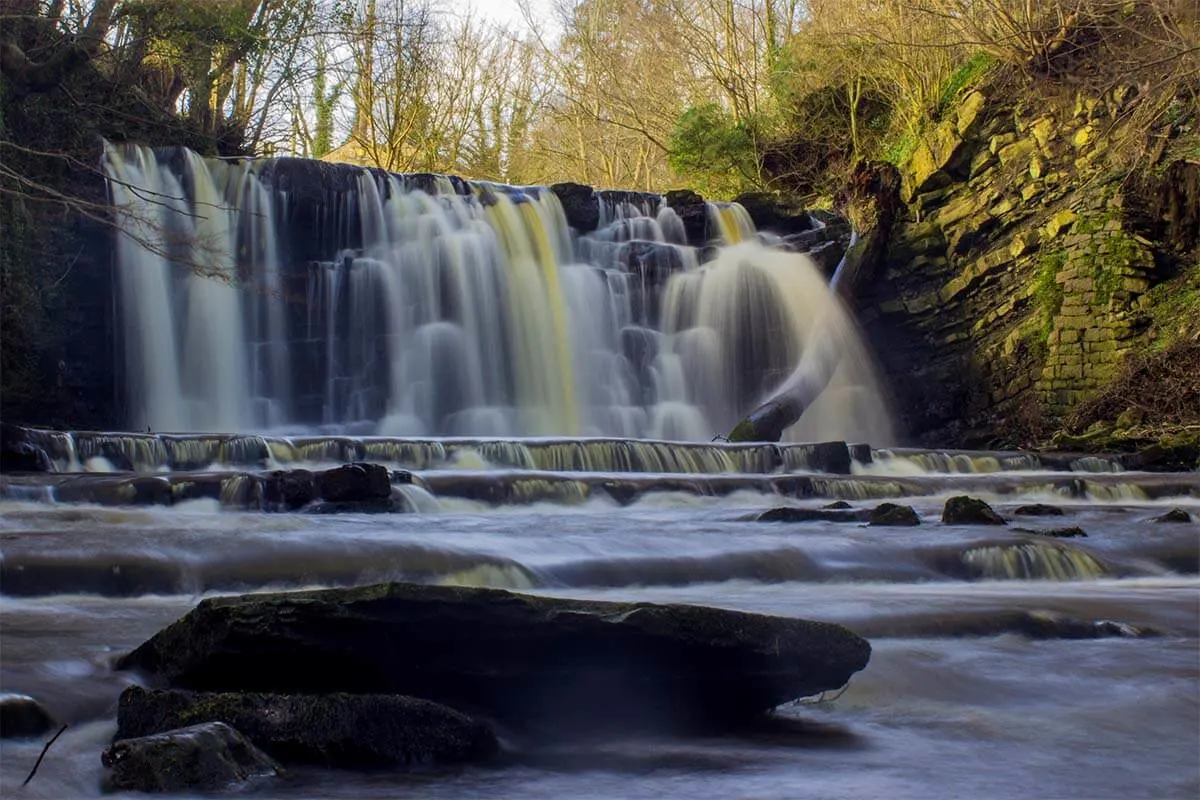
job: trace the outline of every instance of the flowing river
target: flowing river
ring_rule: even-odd
[[[739,737],[625,739],[515,749],[502,766],[368,773],[294,769],[282,779],[252,785],[239,795],[286,798],[692,798],[962,798],[1195,798],[1200,790],[1200,525],[1150,521],[1174,507],[1200,516],[1200,473],[1079,472],[1113,466],[1091,462],[1040,464],[1035,458],[881,451],[842,477],[784,465],[769,474],[696,475],[706,464],[664,475],[596,468],[537,472],[539,484],[575,484],[580,490],[509,493],[499,505],[469,498],[461,486],[532,472],[488,463],[474,446],[414,472],[415,483],[401,488],[412,513],[326,515],[246,511],[214,498],[183,500],[169,507],[111,505],[102,491],[90,502],[53,504],[55,474],[32,480],[7,479],[1,512],[0,681],[5,691],[31,694],[69,727],[24,789],[20,788],[45,739],[0,742],[0,794],[6,797],[65,798],[100,796],[100,752],[115,732],[116,698],[135,676],[112,671],[109,664],[210,594],[360,583],[389,579],[500,587],[565,596],[701,604],[844,623],[872,641],[871,662],[838,697],[813,698],[778,711],[791,726]],[[752,515],[773,507],[819,508],[839,498],[868,509],[885,497],[914,506],[922,525],[898,528],[831,521],[759,523]],[[1100,638],[1029,637],[1002,621],[1021,610],[1105,624]],[[1006,527],[945,525],[939,521],[945,498],[964,493],[987,500],[1009,523]],[[600,479],[642,482],[624,505],[598,488]],[[812,478],[804,495],[773,492],[762,479]],[[1013,512],[1031,502],[1057,506],[1063,516],[1025,517]],[[1077,525],[1088,537],[1060,539],[1027,532]],[[688,480],[721,478],[734,482],[720,490]]]
[[[502,763],[450,769],[356,772],[304,768],[236,790],[237,796],[295,798],[922,798],[1191,798],[1200,792],[1200,473],[1138,474],[1102,458],[880,449],[895,442],[884,386],[851,318],[827,283],[850,237],[849,225],[815,213],[784,237],[760,233],[737,204],[672,205],[659,195],[571,187],[512,187],[287,159],[209,161],[187,150],[110,146],[104,161],[123,231],[114,248],[115,367],[113,423],[139,433],[17,432],[24,472],[0,475],[0,689],[34,696],[66,730],[24,788],[46,738],[0,741],[0,797],[57,799],[101,796],[101,752],[115,734],[117,695],[138,677],[112,670],[112,662],[210,595],[398,580],[501,588],[563,596],[699,604],[842,623],[871,640],[871,662],[842,692],[779,708],[777,725],[740,736],[624,739],[535,745],[509,738]],[[393,473],[386,513],[283,511],[274,470],[321,470],[353,461],[386,465]],[[779,445],[708,445],[780,386],[811,386],[805,412]],[[864,513],[884,501],[913,505],[919,527],[881,527],[846,521],[755,522],[768,508],[819,509],[839,500]],[[1008,526],[942,524],[944,501],[962,493],[988,501]],[[1061,516],[1022,516],[1021,505],[1053,505]],[[803,444],[830,440],[866,441],[876,448]],[[1047,536],[1054,528],[1081,528],[1086,539]],[[1154,522],[1174,508],[1187,522]]]

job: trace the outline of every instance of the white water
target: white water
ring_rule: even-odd
[[[439,501],[415,515],[326,515],[221,513],[212,502],[146,509],[0,503],[0,539],[9,580],[0,599],[0,680],[6,691],[30,693],[70,726],[26,789],[20,788],[45,739],[0,742],[0,796],[47,798],[101,797],[101,752],[113,736],[116,697],[135,677],[110,670],[109,662],[182,615],[207,593],[400,578],[436,583],[499,586],[558,595],[701,604],[840,622],[865,631],[891,620],[986,615],[1022,609],[1159,627],[1163,638],[1035,641],[1017,635],[953,638],[936,631],[916,636],[871,634],[872,661],[834,702],[782,709],[781,715],[805,721],[809,734],[798,737],[635,738],[516,752],[513,766],[364,773],[295,767],[288,779],[251,787],[244,796],[308,799],[409,797],[756,798],[1088,798],[1092,800],[1194,798],[1200,786],[1197,577],[1170,573],[1158,560],[1165,552],[1195,552],[1195,526],[1150,523],[1164,505],[1061,502],[1066,514],[1052,523],[1081,525],[1090,537],[1065,545],[1128,573],[1125,577],[1078,575],[1031,581],[998,558],[994,580],[964,583],[933,571],[925,554],[942,549],[983,554],[997,542],[1028,543],[1020,533],[939,524],[940,498],[912,497],[922,527],[873,529],[838,523],[767,524],[741,521],[742,515],[784,502],[779,497],[745,492],[722,498],[660,494],[621,509],[607,502],[494,509],[478,503]],[[90,580],[120,582],[112,564],[178,576],[175,585],[102,597],[85,589]],[[57,567],[59,579],[19,597],[19,565]],[[1005,517],[1029,496],[996,503]],[[1169,500],[1200,513],[1194,497]]]
[[[435,196],[411,187],[403,176],[340,167],[349,189],[308,188],[322,199],[305,201],[275,186],[287,179],[287,165],[270,161],[227,163],[203,159],[189,151],[154,152],[128,145],[105,153],[114,202],[142,211],[147,220],[122,217],[125,229],[152,240],[161,231],[171,231],[170,260],[126,237],[118,249],[129,424],[134,430],[177,431],[318,430],[390,435],[613,435],[710,441],[778,386],[818,340],[827,344],[817,362],[838,369],[828,402],[816,403],[788,438],[890,441],[887,415],[855,328],[807,257],[761,247],[745,209],[733,204],[709,204],[713,244],[733,245],[702,266],[697,249],[684,244],[683,225],[675,212],[650,196],[600,202],[601,229],[582,238],[572,235],[557,197],[545,188],[470,184],[471,195],[456,194],[449,179],[434,182]],[[128,186],[141,187],[162,199],[146,207]],[[317,211],[300,224],[290,218],[315,202]]]

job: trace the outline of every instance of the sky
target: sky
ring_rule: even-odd
[[[496,22],[514,27],[523,30],[527,29],[524,19],[517,0],[453,0],[453,5],[463,8],[475,7],[483,16]],[[529,0],[530,7],[537,15],[540,21],[546,21],[551,15],[551,0]],[[551,28],[557,28],[556,24]]]

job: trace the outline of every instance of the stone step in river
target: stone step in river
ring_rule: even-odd
[[[822,443],[738,444],[611,438],[405,438],[387,437],[176,434],[149,434],[122,432],[58,431],[5,425],[3,431],[4,471],[97,472],[150,472],[260,468],[308,467],[366,461],[386,464],[395,469],[446,469],[472,466],[557,471],[680,473],[768,473],[804,470],[844,473],[876,462],[886,472],[983,473],[1046,469],[1081,472],[1114,472],[1137,465],[1136,454],[1095,455],[1006,451],[929,450],[914,448],[872,448],[867,444]]]

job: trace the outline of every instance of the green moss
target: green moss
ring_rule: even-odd
[[[980,51],[975,53],[948,77],[939,89],[937,106],[934,115],[936,119],[941,119],[945,113],[952,108],[959,93],[965,89],[978,84],[981,80],[997,63],[995,57],[985,52]]]
[[[906,130],[901,133],[886,140],[883,144],[880,156],[883,160],[893,164],[898,167],[904,167],[910,162],[918,144],[919,136],[913,130]]]
[[[1036,279],[1034,296],[1042,315],[1042,323],[1038,341],[1045,346],[1053,326],[1054,319],[1061,309],[1064,297],[1064,288],[1057,280],[1057,275],[1067,262],[1067,252],[1061,249],[1044,253],[1040,258],[1038,275]]]
[[[1092,258],[1092,273],[1097,304],[1107,304],[1122,285],[1122,273],[1126,267],[1136,262],[1140,252],[1135,241],[1125,233],[1115,233],[1105,240],[1102,251]]]
[[[1159,351],[1164,350],[1180,338],[1193,330],[1200,330],[1200,262],[1174,279],[1152,287],[1147,293],[1149,315],[1158,334],[1153,343],[1153,348]]]

